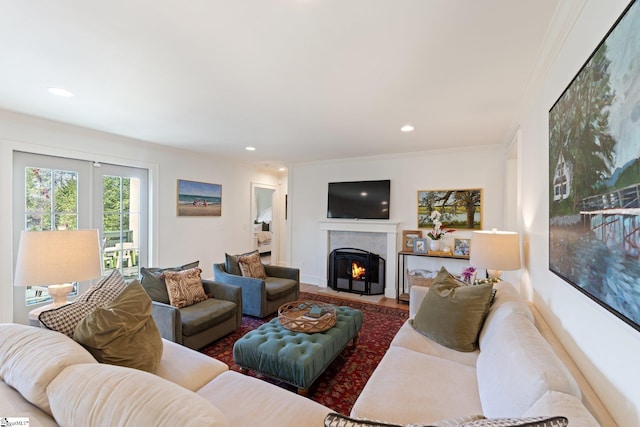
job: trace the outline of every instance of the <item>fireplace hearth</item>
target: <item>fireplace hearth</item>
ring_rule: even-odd
[[[332,251],[329,256],[328,276],[329,280],[328,286],[334,290],[350,292],[365,295],[377,295],[384,294],[385,286],[385,259],[376,254],[361,249],[353,248],[339,248]]]

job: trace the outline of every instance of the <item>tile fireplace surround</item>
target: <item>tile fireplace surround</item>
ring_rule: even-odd
[[[337,247],[352,247],[374,252],[386,259],[385,296],[389,298],[395,298],[395,289],[397,262],[397,236],[399,223],[384,221],[346,220],[328,220],[319,222],[321,235],[319,259],[321,260],[320,270],[323,274],[320,287],[327,287],[328,259],[330,252]],[[344,245],[345,241],[352,242]],[[337,242],[338,246],[332,247]]]

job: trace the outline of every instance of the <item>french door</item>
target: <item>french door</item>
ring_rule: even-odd
[[[17,254],[21,230],[35,231],[95,228],[99,230],[102,244],[102,258],[103,276],[117,268],[127,279],[138,278],[140,265],[147,265],[148,217],[147,170],[88,161],[18,152],[13,153],[13,236],[14,254]],[[51,301],[46,287],[15,287],[13,301],[14,321],[22,323],[26,321],[29,311],[38,306]],[[71,295],[82,293],[91,283],[78,283]]]

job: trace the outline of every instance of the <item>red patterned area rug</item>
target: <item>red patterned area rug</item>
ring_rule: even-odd
[[[351,300],[301,292],[300,299],[320,301],[342,306],[348,306],[362,311],[364,321],[355,347],[349,345],[341,352],[327,369],[310,388],[308,397],[340,413],[348,415],[362,389],[384,355],[396,333],[408,317],[408,311],[400,308],[388,307]],[[242,327],[231,334],[200,350],[200,351],[229,365],[232,370],[239,371],[239,367],[234,363],[232,351],[234,342],[248,332],[271,320],[274,316],[261,319],[243,316]],[[295,387],[266,377],[259,376],[264,380],[295,392]]]

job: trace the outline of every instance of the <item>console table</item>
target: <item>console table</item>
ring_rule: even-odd
[[[406,261],[406,257],[427,257],[465,260],[469,260],[469,256],[458,255],[454,255],[450,253],[439,252],[416,253],[411,251],[400,251],[398,254],[397,270],[396,293],[396,303],[404,302],[409,303],[409,296],[408,289],[405,288]]]

